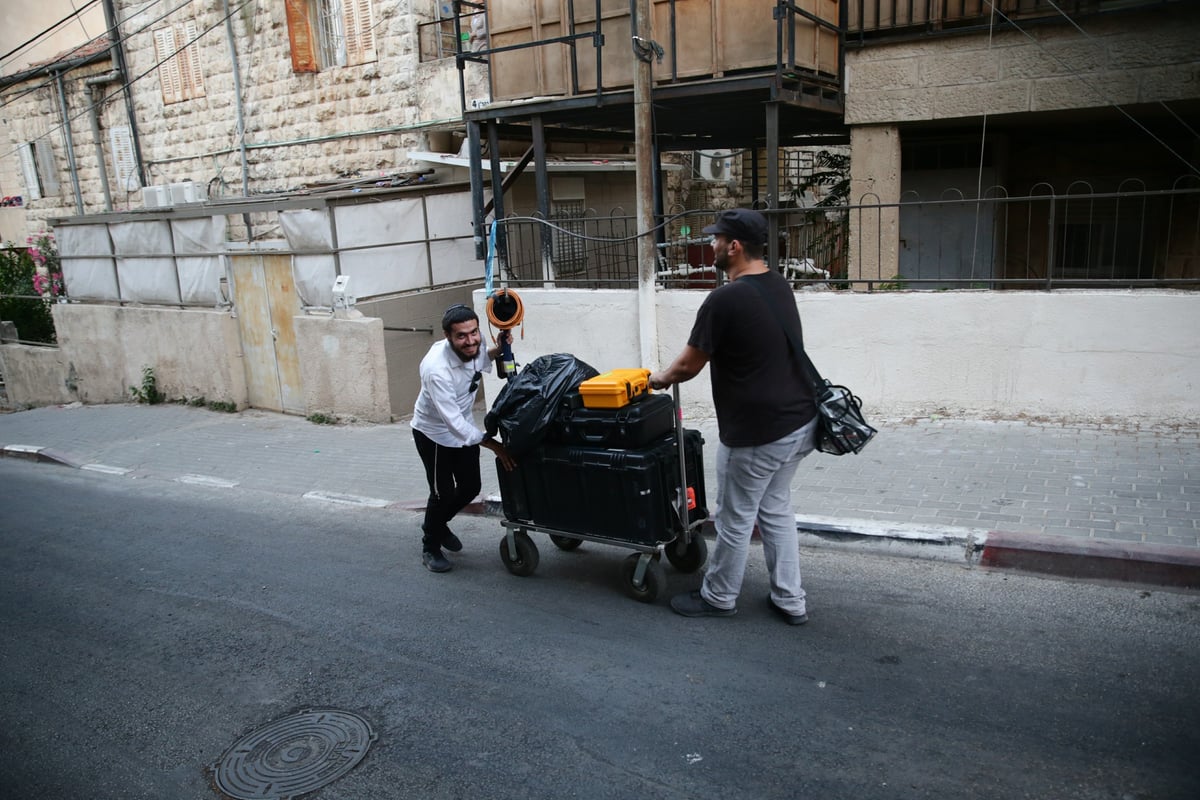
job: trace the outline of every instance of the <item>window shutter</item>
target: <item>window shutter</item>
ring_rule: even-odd
[[[33,151],[33,143],[23,143],[18,149],[25,185],[28,200],[39,200],[42,196]]]
[[[176,103],[184,99],[182,91],[182,78],[179,67],[179,62],[174,55],[177,47],[175,33],[171,26],[154,31],[156,58],[164,104]]]
[[[140,179],[137,173],[132,143],[132,138],[129,126],[112,126],[110,130],[111,155],[118,186],[121,190],[128,192],[136,191],[141,188]]]
[[[347,65],[358,65],[377,61],[371,0],[343,0],[343,13],[345,25],[346,37]]]
[[[195,22],[189,22],[184,25],[183,32],[183,37],[187,44],[186,48],[178,55],[183,79],[183,94],[185,98],[205,97],[205,90],[200,61],[200,51],[197,43],[198,35],[198,30]]]
[[[315,37],[309,12],[307,0],[285,0],[285,7],[292,59],[293,71],[299,73],[314,73],[319,71],[319,63],[317,58]]]
[[[59,194],[60,185],[57,174],[57,169],[50,140],[45,136],[35,140],[35,158],[42,194],[46,196]]]

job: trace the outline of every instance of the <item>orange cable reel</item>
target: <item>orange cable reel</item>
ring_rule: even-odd
[[[521,325],[521,334],[523,339],[523,329],[524,307],[518,294],[510,289],[499,289],[487,298],[486,310],[489,326],[494,326],[503,333]],[[516,374],[516,363],[508,338],[500,338],[501,358],[498,365],[500,377],[506,380]],[[495,334],[491,338],[496,341]]]

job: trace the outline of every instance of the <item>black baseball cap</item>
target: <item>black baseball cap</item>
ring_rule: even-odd
[[[760,244],[765,243],[768,235],[768,225],[764,216],[760,213],[750,209],[737,208],[719,211],[714,223],[702,229],[704,234],[720,234],[739,241]]]

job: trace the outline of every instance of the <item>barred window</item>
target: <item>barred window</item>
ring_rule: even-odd
[[[297,73],[315,72],[338,66],[354,66],[377,61],[371,0],[286,0],[286,12],[293,69]]]
[[[559,275],[574,275],[585,271],[587,262],[585,248],[585,240],[581,237],[585,230],[583,220],[585,215],[584,200],[579,200],[554,201],[550,220],[558,227],[553,229],[552,246],[552,256],[555,273]]]

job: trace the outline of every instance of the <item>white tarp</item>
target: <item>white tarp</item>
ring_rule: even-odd
[[[111,257],[103,257],[113,253],[106,224],[88,225],[63,225],[56,227],[55,231],[68,297],[79,300],[106,301],[116,301],[120,300],[115,262]]]
[[[215,306],[223,301],[220,292],[220,279],[226,276],[224,255],[197,255],[189,258],[186,254],[208,254],[221,253],[226,247],[227,219],[224,215],[191,219],[172,220],[171,227],[174,240],[180,292],[184,304]]]
[[[304,306],[332,307],[332,287],[336,277],[334,257],[330,255],[293,255],[293,273],[299,299]],[[317,250],[332,251],[332,233],[327,210],[302,209],[279,212],[279,220],[289,247],[294,251]],[[351,290],[357,294],[359,288],[352,286]]]
[[[122,300],[140,303],[176,305],[182,302],[174,260],[170,224],[165,220],[113,223],[108,226],[117,257],[117,268]]]
[[[341,273],[350,277],[350,287],[355,295],[361,298],[431,286],[426,240],[426,221],[421,197],[369,204],[335,207],[335,221],[337,226]],[[364,246],[372,247],[359,250],[350,249]]]

